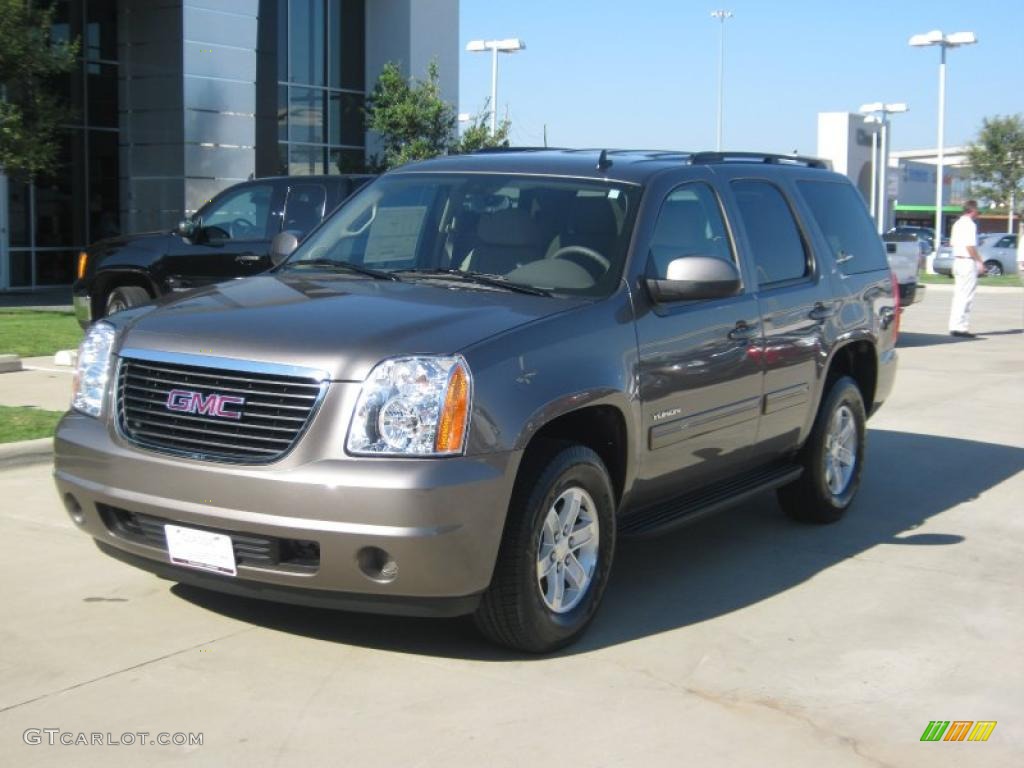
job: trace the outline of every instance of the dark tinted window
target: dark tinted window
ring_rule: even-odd
[[[319,184],[296,184],[290,188],[286,204],[284,220],[284,230],[300,231],[304,236],[321,221],[324,213],[326,198],[326,188]]]
[[[809,273],[807,253],[797,225],[789,205],[778,188],[768,182],[745,180],[732,182],[732,187],[742,218],[756,266],[759,284],[763,285],[801,278]]]
[[[845,273],[850,274],[888,268],[885,253],[859,194],[851,184],[830,182],[802,181],[797,183],[800,193],[807,203],[822,234],[829,245],[833,257]]]
[[[649,272],[650,276],[662,279],[666,277],[668,265],[673,259],[694,255],[713,256],[733,262],[729,240],[716,195],[708,185],[701,183],[690,183],[673,190],[663,203],[651,242]]]

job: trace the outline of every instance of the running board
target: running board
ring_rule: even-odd
[[[618,530],[620,535],[628,537],[644,537],[662,533],[668,530],[685,525],[713,513],[723,510],[760,493],[777,488],[799,478],[803,471],[803,467],[787,464],[769,466],[672,499],[668,501],[630,513],[619,521]]]

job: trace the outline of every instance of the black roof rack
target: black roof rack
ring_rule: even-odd
[[[795,155],[788,155],[753,152],[700,152],[692,154],[689,158],[690,164],[703,164],[733,162],[761,163],[787,165],[800,165],[815,169],[831,170],[830,165],[825,161],[817,158]]]
[[[518,152],[531,152],[551,150],[556,150],[561,149],[556,147],[530,146],[498,146],[494,147],[485,147],[474,150],[473,154],[511,153]]]

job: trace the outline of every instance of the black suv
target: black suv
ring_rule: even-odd
[[[175,231],[125,235],[99,241],[79,255],[77,279],[72,288],[77,319],[84,328],[94,320],[163,295],[226,280],[258,274],[271,266],[269,248],[272,238],[281,231],[291,231],[300,239],[347,197],[373,177],[361,175],[278,177],[261,178],[235,185],[218,194],[191,217],[180,222]]]
[[[546,150],[481,153],[414,163],[385,174],[350,198],[273,271],[116,314],[90,326],[81,349],[73,406],[55,436],[55,482],[73,520],[108,554],[167,578],[237,595],[357,610],[425,615],[472,614],[487,637],[515,648],[544,652],[574,640],[593,617],[611,573],[618,535],[654,535],[757,493],[776,489],[781,506],[796,519],[822,523],[838,521],[857,494],[865,459],[865,421],[888,396],[895,377],[899,302],[884,250],[857,189],[818,161],[771,155]],[[275,260],[286,251],[284,232],[274,239]]]

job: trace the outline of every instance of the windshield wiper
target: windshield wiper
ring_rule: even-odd
[[[313,259],[304,259],[287,265],[286,269],[293,269],[304,265],[333,268],[340,270],[353,272],[382,280],[400,281],[401,279],[398,275],[392,272],[370,268],[347,261],[341,261],[325,258],[317,258]]]
[[[456,269],[432,269],[415,268],[411,269],[396,270],[401,274],[444,279],[450,279],[479,284],[525,294],[550,297],[552,292],[542,288],[512,282],[503,276]]]

